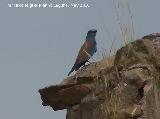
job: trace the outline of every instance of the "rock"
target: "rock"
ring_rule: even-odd
[[[41,97],[43,106],[51,106],[54,110],[58,110],[67,109],[67,119],[140,119],[144,118],[149,119],[159,119],[160,115],[160,33],[155,33],[143,37],[143,38],[130,43],[118,50],[115,56],[107,58],[105,58],[101,61],[92,63],[87,66],[80,69],[77,72],[74,76],[68,77],[62,81],[59,85],[50,86],[39,90]]]

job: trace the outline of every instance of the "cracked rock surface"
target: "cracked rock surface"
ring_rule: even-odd
[[[43,106],[48,106],[52,107],[55,111],[58,110],[67,109],[67,113],[66,118],[69,119],[160,119],[160,33],[153,33],[135,41],[130,43],[118,50],[115,56],[106,58],[98,62],[95,62],[89,65],[78,70],[74,76],[68,77],[63,80],[59,85],[53,85],[39,90],[42,101]]]

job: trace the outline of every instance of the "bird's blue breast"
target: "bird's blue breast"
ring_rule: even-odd
[[[92,57],[97,50],[97,44],[95,40],[91,42],[93,42],[93,43],[92,47],[89,52],[89,53]]]

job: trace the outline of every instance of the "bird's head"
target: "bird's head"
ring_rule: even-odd
[[[88,39],[93,40],[91,39],[95,38],[97,31],[98,30],[93,29],[88,31],[86,39]]]

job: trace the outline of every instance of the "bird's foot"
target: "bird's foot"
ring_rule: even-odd
[[[89,64],[88,65],[92,63],[93,62],[87,61]]]
[[[86,66],[86,64],[81,67],[84,67],[85,68],[90,65],[90,63],[88,64]]]

